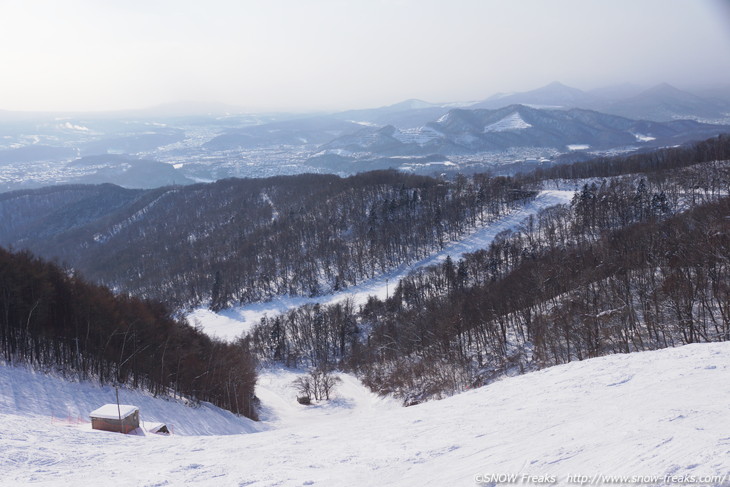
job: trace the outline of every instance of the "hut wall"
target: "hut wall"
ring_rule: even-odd
[[[127,433],[139,427],[139,412],[135,411],[134,413],[121,419],[115,419],[97,418],[93,417],[91,418],[92,428],[93,429],[115,432]]]

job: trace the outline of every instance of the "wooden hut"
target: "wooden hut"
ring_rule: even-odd
[[[139,407],[128,405],[107,404],[90,413],[92,429],[95,429],[114,432],[127,433],[139,427],[140,423],[139,416]]]

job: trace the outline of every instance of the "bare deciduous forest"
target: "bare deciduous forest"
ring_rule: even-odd
[[[550,208],[525,222],[519,230],[501,233],[489,248],[409,275],[386,302],[374,298],[358,310],[348,302],[329,306],[309,305],[282,316],[265,319],[253,334],[254,347],[264,360],[279,360],[289,364],[310,364],[356,371],[376,391],[398,395],[407,405],[443,396],[489,382],[501,376],[612,353],[625,353],[697,342],[730,339],[730,170],[730,163],[714,161],[714,153],[727,154],[728,137],[697,145],[710,147],[704,163],[682,156],[699,152],[697,148],[667,151],[679,157],[669,168],[640,172],[646,161],[642,158],[613,160],[625,175],[586,183],[569,205]],[[590,177],[592,161],[560,172]]]
[[[595,160],[514,177],[460,176],[450,181],[380,170],[351,177],[308,175],[253,180],[225,180],[210,184],[139,191],[107,186],[73,186],[9,193],[0,197],[2,243],[65,262],[70,268],[44,262],[25,251],[0,253],[1,340],[4,360],[66,370],[105,382],[129,383],[162,394],[184,394],[254,417],[252,402],[256,359],[328,371],[337,369],[355,372],[375,391],[396,394],[406,405],[441,397],[509,375],[585,358],[730,338],[730,137],[724,136],[687,146],[632,156]],[[204,303],[214,310],[284,294],[312,296],[341,289],[421,257],[532,198],[539,188],[572,183],[577,177],[583,182],[570,205],[551,207],[497,237],[488,248],[408,275],[385,302],[374,298],[361,307],[347,300],[334,305],[309,305],[262,320],[249,337],[230,344],[218,342],[174,318],[170,310]]]
[[[215,310],[240,303],[257,302],[280,294],[312,296],[343,289],[396,266],[422,258],[449,241],[497,217],[536,193],[521,189],[508,178],[461,177],[452,183],[390,171],[376,171],[345,178],[329,175],[306,175],[260,179],[229,179],[210,184],[136,191],[106,186],[70,186],[6,194],[0,201],[0,215],[10,215],[0,232],[0,244],[29,249],[41,257],[59,259],[93,281],[136,296],[161,300],[177,308],[207,304]]]
[[[94,379],[101,383],[122,384],[145,389],[162,396],[181,396],[205,401],[255,419],[256,413],[252,402],[256,378],[254,358],[247,339],[230,344],[214,340],[180,320],[174,319],[164,304],[111,293],[107,288],[87,283],[79,276],[71,275],[56,265],[39,260],[26,252],[12,253],[0,249],[0,345],[2,349],[2,359],[8,363],[25,363],[42,370],[57,371],[82,379]]]

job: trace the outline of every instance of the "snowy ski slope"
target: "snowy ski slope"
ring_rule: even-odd
[[[281,487],[288,486],[377,486],[577,485],[730,485],[730,343],[714,343],[626,355],[616,355],[563,365],[511,378],[443,400],[402,409],[369,393],[354,379],[346,375],[337,399],[330,404],[307,407],[296,404],[289,384],[295,373],[282,369],[263,373],[258,392],[265,406],[262,431],[250,434],[190,436],[131,436],[93,431],[86,425],[71,425],[50,420],[48,407],[59,400],[43,397],[44,390],[80,404],[90,395],[89,386],[53,379],[59,385],[38,387],[50,379],[2,366],[0,396],[0,485],[76,486],[81,485],[149,486],[174,485]],[[199,424],[208,422],[210,411],[197,410]],[[158,409],[165,417],[176,417],[174,410]],[[142,416],[150,404],[142,404]]]
[[[82,426],[89,421],[88,414],[99,407],[116,401],[115,389],[109,385],[103,387],[87,382],[72,382],[55,375],[48,375],[23,368],[6,366],[0,362],[0,415],[18,414],[30,417],[37,416],[39,421],[60,424],[73,424]],[[248,433],[261,430],[262,426],[252,421],[238,417],[227,411],[205,403],[193,408],[181,400],[155,398],[150,394],[142,391],[121,387],[119,391],[120,403],[140,406],[140,419],[145,422],[163,422],[171,426],[176,435],[194,435]],[[0,479],[0,486],[4,485]]]

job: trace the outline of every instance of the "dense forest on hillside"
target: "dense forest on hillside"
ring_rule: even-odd
[[[283,315],[264,319],[253,334],[253,345],[263,359],[325,368],[340,367],[358,372],[374,390],[399,395],[407,404],[452,393],[490,381],[502,375],[607,354],[659,348],[688,343],[730,339],[730,190],[730,162],[698,163],[686,160],[668,168],[607,179],[593,177],[568,205],[546,209],[514,231],[501,233],[490,247],[455,262],[449,259],[442,265],[418,271],[402,281],[387,302],[373,299],[360,309],[347,302],[328,306],[308,305]],[[637,159],[620,172],[633,174],[644,160]],[[709,143],[730,143],[726,137]]]
[[[198,400],[203,400],[252,418],[256,416],[252,401],[256,379],[255,360],[249,349],[248,339],[230,344],[216,341],[182,321],[174,319],[165,306],[158,302],[112,294],[107,288],[91,284],[55,265],[36,258],[26,252],[13,253],[0,249],[0,358],[7,363],[24,363],[43,370],[57,370],[84,379],[94,379],[102,383],[124,384],[148,390],[157,395],[179,395]]]
[[[93,281],[139,297],[159,299],[177,308],[205,304],[216,310],[238,303],[249,303],[284,294],[314,296],[326,291],[343,289],[399,265],[425,257],[445,243],[497,217],[536,194],[513,183],[509,178],[461,177],[452,182],[389,171],[376,171],[345,178],[329,175],[304,175],[263,179],[230,179],[208,184],[140,191],[109,186],[71,186],[11,193],[0,196],[0,244],[29,249],[42,257],[60,259]]]
[[[629,174],[646,173],[668,174],[669,171],[707,162],[730,160],[730,134],[724,134],[706,140],[680,146],[660,149],[628,155],[599,157],[583,162],[554,166],[547,169],[538,168],[530,173],[520,175],[519,180],[523,182],[531,182],[560,179],[604,178]]]
[[[395,394],[408,403],[439,397],[509,374],[611,353],[645,350],[694,342],[730,339],[730,136],[722,136],[698,143],[644,154],[599,159],[514,177],[459,176],[451,181],[381,170],[345,178],[329,175],[223,180],[215,183],[132,191],[113,186],[68,186],[0,195],[0,242],[68,262],[73,274],[24,254],[2,253],[3,351],[6,360],[21,360],[43,366],[62,366],[107,381],[131,382],[159,393],[172,390],[249,414],[254,370],[250,351],[262,360],[326,370],[340,368],[356,372],[376,391]],[[416,272],[401,281],[386,302],[373,298],[363,307],[347,301],[332,305],[309,305],[264,319],[247,339],[226,346],[173,319],[163,306],[148,299],[161,298],[174,309],[206,303],[214,310],[284,294],[312,296],[344,288],[423,256],[533,198],[539,188],[577,184],[582,183],[571,204],[545,209],[514,230],[499,234],[489,248]],[[113,288],[115,292],[83,282],[78,274]]]

